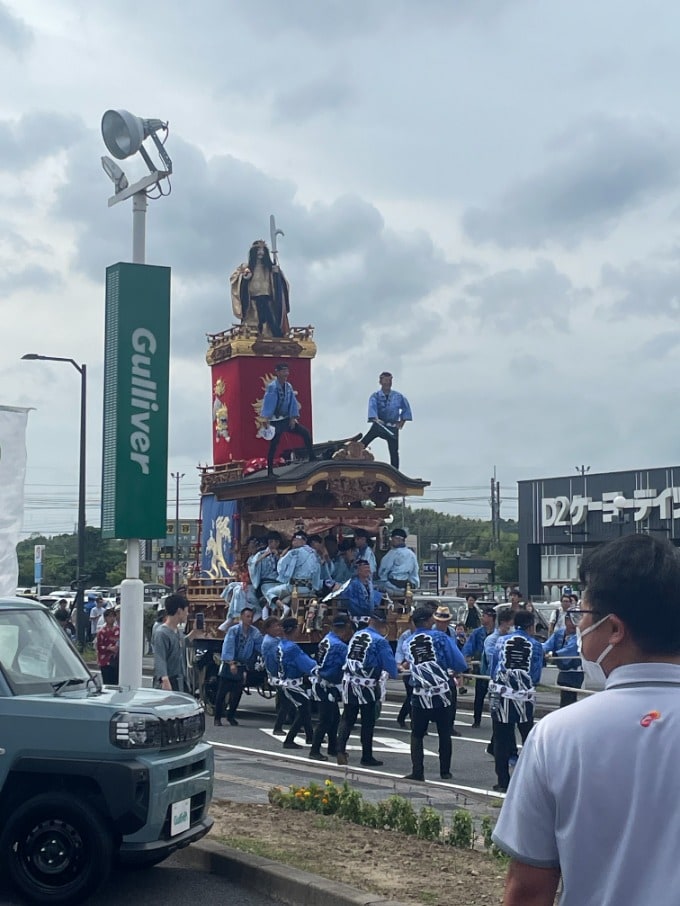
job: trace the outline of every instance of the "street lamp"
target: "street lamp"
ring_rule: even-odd
[[[171,477],[175,480],[176,484],[175,531],[174,558],[174,577],[173,590],[176,591],[179,585],[180,558],[179,557],[179,485],[180,481],[186,474],[178,473],[171,473]]]
[[[85,641],[84,586],[86,578],[84,572],[85,562],[85,540],[86,518],[85,508],[86,488],[86,404],[87,368],[85,364],[78,364],[74,359],[30,353],[22,356],[22,360],[32,360],[63,362],[70,363],[79,373],[81,377],[80,436],[79,475],[77,564],[75,605],[76,615],[76,631],[79,648],[83,649]]]
[[[150,191],[155,193],[154,198],[170,193],[169,179],[172,172],[172,163],[157,133],[164,130],[167,139],[168,124],[158,119],[142,119],[124,110],[107,110],[103,115],[101,125],[102,138],[107,149],[117,160],[124,160],[139,153],[150,171],[148,175],[130,185],[125,174],[115,162],[107,157],[101,157],[102,167],[114,184],[114,195],[107,200],[110,207],[132,197],[133,212],[132,264],[145,264],[146,213]],[[120,686],[138,688],[142,686],[143,584],[140,579],[141,548],[139,538],[127,538],[126,577],[121,586],[121,629],[119,667]],[[161,159],[163,169],[157,168],[143,145],[146,138],[151,138]],[[168,183],[166,192],[161,186],[164,180]]]

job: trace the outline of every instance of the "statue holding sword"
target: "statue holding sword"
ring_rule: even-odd
[[[266,337],[283,337],[288,333],[289,293],[289,285],[280,269],[278,261],[277,237],[284,235],[282,231],[276,228],[275,217],[270,215],[271,251],[264,240],[256,240],[251,246],[247,263],[239,265],[230,277],[232,306],[234,314],[242,324],[256,328],[259,333]]]

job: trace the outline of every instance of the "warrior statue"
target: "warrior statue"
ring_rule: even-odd
[[[284,337],[289,329],[288,319],[289,305],[289,286],[278,264],[275,240],[277,234],[283,235],[280,230],[276,230],[272,214],[272,256],[264,240],[257,240],[251,246],[247,264],[241,264],[230,277],[233,313],[243,324],[254,328],[265,337]]]

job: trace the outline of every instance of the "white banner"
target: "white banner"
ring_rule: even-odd
[[[0,595],[4,596],[16,594],[18,578],[18,564],[16,550],[23,522],[24,488],[26,465],[26,444],[25,440],[27,419],[30,409],[0,406]]]

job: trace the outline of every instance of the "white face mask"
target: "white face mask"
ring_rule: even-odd
[[[582,643],[583,637],[593,631],[610,617],[607,615],[581,632],[580,628],[576,628],[578,649],[581,657],[582,665],[586,680],[593,685],[605,685],[606,677],[601,664],[605,657],[610,653],[614,646],[611,644],[607,645],[595,661],[588,660],[582,653]]]

